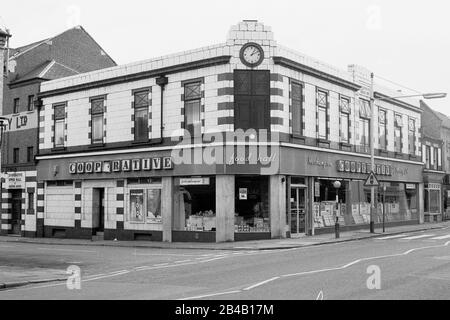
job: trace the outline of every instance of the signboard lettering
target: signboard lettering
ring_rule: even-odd
[[[145,170],[143,171],[158,170],[171,170],[174,168],[173,163],[173,159],[170,157],[155,157],[157,158],[135,159],[131,160],[127,159],[122,160],[87,162],[69,163],[69,174],[80,174],[87,173],[85,174],[100,173],[123,172],[138,171]]]
[[[16,173],[11,173],[7,174],[5,186],[6,189],[25,189],[25,173],[20,173],[14,172]]]

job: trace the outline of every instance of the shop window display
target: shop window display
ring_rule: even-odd
[[[129,210],[128,221],[137,223],[162,224],[161,198],[161,190],[160,186],[140,185],[138,184],[134,185],[130,184],[128,190],[128,206]]]
[[[340,188],[335,188],[334,182],[338,180],[317,180],[315,184],[315,196],[313,206],[313,210],[314,224],[315,228],[322,228],[334,226],[337,216],[341,226],[360,225],[370,223],[371,194],[371,187],[364,187],[364,181],[360,181],[340,180]],[[383,211],[385,211],[385,222],[407,221],[418,220],[418,202],[417,185],[413,184],[395,183],[382,182],[380,188],[377,188],[375,194],[375,205],[376,209],[373,217],[374,223],[381,223],[383,220]]]
[[[235,232],[270,232],[269,207],[268,181],[268,177],[236,177],[235,190],[236,199],[235,200]]]
[[[182,231],[216,231],[216,214],[215,210],[216,206],[215,181],[215,178],[211,177],[205,178],[192,178],[180,179],[179,185],[176,187],[175,200],[175,216],[174,229]]]

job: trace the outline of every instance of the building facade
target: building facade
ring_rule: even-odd
[[[38,146],[38,116],[34,105],[42,83],[46,81],[112,66],[117,65],[91,37],[81,26],[66,31],[54,37],[14,49],[9,48],[4,54],[5,76],[3,95],[3,103],[1,107],[1,116],[8,118],[8,124],[3,138],[2,151],[2,174],[3,178],[2,191],[2,206],[0,234],[12,234],[26,236],[36,236],[36,228],[37,178],[35,157]]]
[[[421,111],[419,103],[394,100],[376,102],[377,121],[373,124],[370,118],[370,72],[354,64],[344,71],[278,45],[270,28],[256,21],[244,21],[231,28],[225,43],[159,58],[42,83],[39,98],[39,141],[36,218],[39,236],[89,238],[99,236],[105,239],[171,241],[232,241],[275,238],[330,232],[337,216],[344,229],[366,228],[369,222],[370,190],[363,183],[371,171],[369,150],[372,125],[378,128],[376,143],[376,165],[373,169],[382,185],[376,196],[375,222],[380,224],[384,212],[388,225],[423,223],[423,186],[420,135]],[[388,89],[376,87],[376,97],[393,96]]]
[[[430,222],[439,222],[448,218],[448,211],[450,184],[449,174],[450,172],[449,164],[450,124],[450,119],[445,115],[434,110],[422,100],[421,107],[423,111],[422,123],[423,137],[423,151],[424,173],[425,193],[424,206],[425,221]]]

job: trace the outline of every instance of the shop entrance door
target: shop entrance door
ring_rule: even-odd
[[[12,227],[11,233],[17,235],[21,233],[21,222],[22,200],[22,190],[16,190],[12,191],[12,208],[11,215],[12,213],[11,222],[11,229]]]
[[[104,189],[102,188],[94,188],[93,191],[93,229],[94,232],[103,232],[104,230]]]
[[[297,187],[293,186],[291,189],[290,205],[291,223],[291,235],[297,235],[305,233],[305,225],[306,203],[306,188],[302,187]]]

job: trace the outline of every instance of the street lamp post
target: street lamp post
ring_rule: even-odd
[[[375,120],[376,116],[375,109],[375,102],[374,77],[374,73],[371,73],[370,101],[371,113],[371,141],[370,145],[371,153],[371,169],[374,173],[375,163],[375,137],[376,133],[375,128]],[[439,99],[447,97],[447,93],[426,93],[424,94],[406,95],[402,96],[390,97],[385,97],[377,98],[378,101],[391,101],[397,99],[417,97],[421,97],[424,99]],[[371,188],[371,199],[370,222],[370,232],[374,234],[374,223],[373,219],[375,210],[375,188],[373,185]],[[384,222],[383,224],[383,233],[384,231]]]

